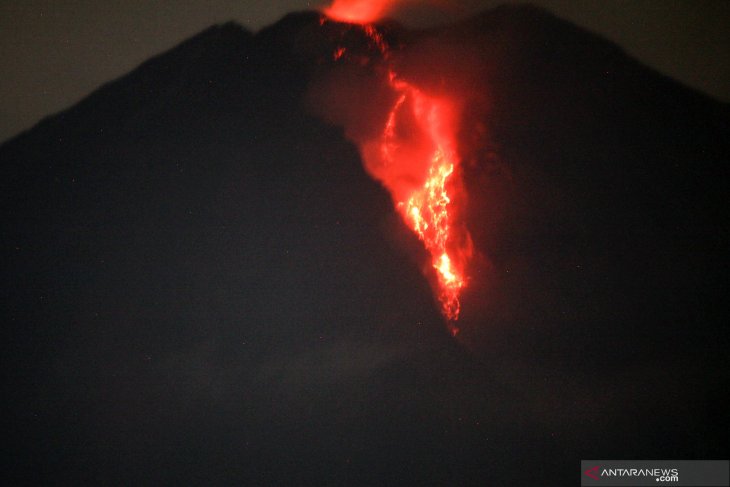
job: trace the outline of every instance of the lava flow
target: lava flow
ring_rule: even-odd
[[[334,0],[330,7],[324,9],[324,13],[333,20],[344,22],[360,24],[365,24],[373,22],[382,17],[394,0]]]
[[[373,23],[373,10],[381,12],[389,2],[367,2],[374,10],[362,9],[363,2],[338,1],[325,13],[333,19],[361,25],[364,32],[386,62],[387,81],[394,100],[378,138],[359,144],[366,170],[388,189],[402,218],[417,235],[430,255],[436,281],[435,292],[452,334],[459,333],[455,323],[459,319],[460,307],[459,295],[467,284],[466,267],[472,252],[471,240],[465,226],[458,220],[458,209],[465,199],[465,193],[461,179],[457,147],[458,105],[449,95],[430,95],[410,81],[400,77],[390,61],[390,47]],[[344,48],[339,48],[332,56],[337,60],[343,56]],[[354,8],[347,11],[348,4]]]
[[[449,100],[428,96],[410,83],[400,80],[391,72],[391,86],[399,95],[391,110],[379,141],[380,164],[372,164],[373,154],[366,153],[368,168],[391,192],[398,210],[408,225],[418,236],[430,254],[438,283],[438,296],[443,313],[455,332],[454,322],[458,319],[460,310],[459,295],[466,284],[465,269],[466,263],[471,254],[471,241],[463,227],[456,225],[454,199],[457,193],[464,193],[457,172],[459,162],[453,128],[455,124],[454,109]]]

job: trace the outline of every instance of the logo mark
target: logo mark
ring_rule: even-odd
[[[600,466],[594,466],[584,471],[584,475],[585,475],[595,480],[599,480],[598,473]]]

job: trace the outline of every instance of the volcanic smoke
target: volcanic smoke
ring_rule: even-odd
[[[459,331],[455,324],[460,314],[460,293],[467,286],[466,268],[472,253],[472,244],[468,231],[458,218],[458,207],[465,202],[465,191],[461,178],[457,141],[459,105],[453,96],[429,94],[412,80],[401,77],[391,61],[391,48],[373,23],[386,9],[391,1],[350,1],[338,0],[324,12],[330,19],[359,25],[372,44],[381,53],[387,72],[387,82],[394,101],[388,110],[386,121],[374,139],[357,142],[367,171],[388,189],[399,213],[407,225],[419,238],[430,255],[435,277],[434,291],[441,305],[441,310],[453,335]],[[332,55],[338,61],[345,56],[345,48],[340,47]]]

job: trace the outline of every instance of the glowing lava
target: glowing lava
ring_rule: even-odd
[[[465,270],[466,262],[471,254],[471,241],[463,227],[455,225],[454,195],[463,191],[456,173],[459,162],[455,141],[455,109],[449,100],[428,96],[411,84],[400,80],[391,72],[391,85],[400,95],[391,110],[380,141],[380,164],[372,163],[372,154],[366,152],[367,166],[374,176],[383,182],[393,195],[397,208],[408,225],[419,237],[430,254],[438,283],[438,298],[441,303],[443,314],[451,324],[458,319],[460,309],[459,294],[466,285]]]
[[[458,332],[455,322],[459,318],[460,308],[459,295],[467,284],[466,267],[472,253],[472,245],[468,231],[459,219],[458,210],[463,207],[465,196],[459,165],[460,161],[457,148],[458,114],[458,103],[447,95],[431,95],[398,75],[389,61],[389,47],[374,25],[367,23],[363,27],[363,31],[382,55],[387,64],[387,81],[393,94],[393,102],[379,137],[359,144],[365,167],[369,173],[388,189],[403,220],[417,235],[430,255],[436,281],[435,292],[441,305],[441,310],[453,334]],[[355,8],[353,15],[345,18],[371,18],[367,16],[359,17],[360,10]],[[333,56],[336,61],[344,55],[340,47]],[[341,3],[336,1],[328,13]],[[387,2],[371,2],[382,6]]]
[[[371,23],[382,17],[395,0],[335,0],[332,5],[324,10],[324,13],[330,18],[337,21],[360,24],[364,24]]]

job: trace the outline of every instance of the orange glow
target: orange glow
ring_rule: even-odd
[[[324,10],[324,13],[333,20],[344,22],[359,24],[366,24],[371,23],[383,17],[390,7],[394,2],[394,0],[335,0],[332,5]]]
[[[346,50],[344,47],[339,47],[341,48],[336,49],[333,55],[333,58],[335,61],[338,60],[345,54]]]
[[[418,236],[431,256],[431,264],[435,271],[438,285],[437,296],[441,304],[442,313],[450,323],[453,332],[458,331],[452,324],[458,319],[460,311],[459,294],[466,285],[465,268],[471,253],[471,241],[465,229],[454,224],[455,216],[452,197],[458,193],[463,193],[463,188],[455,172],[459,162],[456,150],[456,124],[454,108],[448,100],[427,96],[415,87],[392,76],[391,84],[400,94],[390,113],[380,142],[382,161],[374,175],[389,189],[404,220]],[[400,127],[400,132],[409,133],[405,138],[399,134],[398,122],[409,124],[400,112],[406,107],[410,108],[415,127]]]
[[[398,211],[406,224],[419,238],[429,253],[435,279],[434,291],[453,335],[459,332],[455,325],[460,313],[459,294],[467,286],[466,268],[472,253],[471,238],[458,214],[466,199],[465,191],[461,178],[457,141],[459,107],[457,101],[446,95],[435,96],[428,94],[414,84],[401,78],[390,64],[389,47],[375,25],[363,25],[363,31],[378,50],[387,64],[387,81],[393,94],[393,101],[379,137],[359,144],[366,170],[388,189]],[[326,13],[337,21],[342,16],[332,16],[332,11],[345,5],[368,5],[360,10],[351,10],[359,15],[365,11],[377,17],[389,2],[335,2]],[[341,58],[343,54],[340,47],[334,54],[335,59]],[[371,16],[357,16],[358,22]]]

